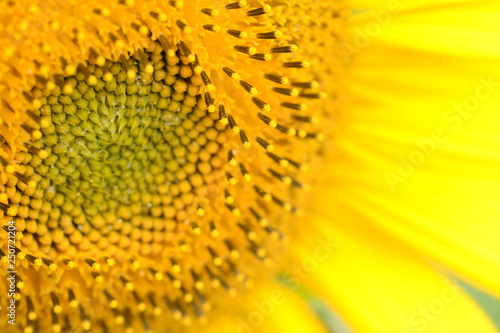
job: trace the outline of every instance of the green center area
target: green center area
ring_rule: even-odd
[[[199,94],[202,79],[193,73],[191,66],[182,62],[183,58],[178,53],[171,57],[159,48],[116,62],[106,61],[100,66],[93,64],[79,68],[75,76],[59,77],[59,84],[49,92],[41,87],[35,88],[34,95],[45,95],[44,103],[39,116],[51,115],[52,124],[42,130],[43,137],[31,144],[36,149],[45,149],[49,155],[44,160],[34,155],[29,164],[41,180],[39,186],[43,193],[39,212],[33,212],[33,204],[27,214],[36,221],[36,229],[43,245],[54,243],[61,252],[70,244],[79,244],[80,249],[85,250],[96,244],[98,248],[105,249],[110,243],[126,249],[134,242],[146,253],[154,250],[146,244],[168,242],[165,231],[176,229],[180,222],[184,222],[196,212],[199,198],[210,191],[210,185],[215,182],[214,171],[222,164],[221,147],[225,140],[224,127],[217,122],[217,115],[208,113],[205,103]]]

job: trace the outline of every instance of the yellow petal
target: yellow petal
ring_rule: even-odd
[[[315,220],[317,237],[309,243],[309,254],[302,253],[302,275],[307,274],[302,281],[306,287],[311,289],[326,299],[340,314],[355,332],[364,333],[381,333],[385,332],[412,333],[422,332],[433,333],[453,332],[458,333],[478,332],[487,333],[497,331],[492,323],[468,295],[455,283],[447,279],[417,255],[373,228],[363,226],[363,217],[357,210],[349,211],[343,207],[329,212]],[[329,200],[320,200],[322,204],[332,204]],[[318,210],[325,211],[325,205]]]
[[[498,2],[492,1],[454,1],[429,5],[421,3],[422,7],[412,8],[408,6],[395,4],[390,1],[391,5],[381,10],[367,11],[359,15],[355,15],[349,22],[351,28],[352,38],[347,51],[354,53],[369,51],[373,44],[393,46],[399,49],[419,49],[424,51],[452,53],[462,56],[467,56],[481,54],[486,57],[495,58],[500,51],[499,37],[500,25],[496,24],[499,8]],[[392,56],[397,56],[396,50],[393,50]],[[410,3],[415,6],[415,1]]]
[[[333,162],[330,200],[360,213],[360,225],[371,225],[405,242],[423,254],[435,259],[472,284],[500,296],[500,257],[499,226],[500,208],[498,201],[500,194],[500,137],[498,133],[500,98],[499,34],[497,20],[499,8],[482,1],[475,6],[440,7],[438,11],[442,16],[441,28],[436,21],[438,14],[423,11],[407,16],[408,20],[396,21],[382,33],[371,40],[370,45],[357,54],[345,83],[350,93],[339,121],[336,144],[331,158]],[[405,36],[395,32],[400,28],[409,34]],[[432,26],[425,27],[428,17]]]
[[[206,333],[212,332],[223,333],[260,333],[277,332],[300,333],[304,332],[317,333],[328,333],[328,330],[306,301],[296,293],[288,288],[277,282],[271,282],[259,287],[244,298],[244,302],[239,303],[245,305],[235,317],[233,314],[234,306],[225,313],[231,313],[231,317],[226,315],[208,323]]]
[[[464,2],[470,1],[472,0],[442,0],[438,1],[434,0],[414,0],[410,1],[398,0],[352,0],[348,1],[349,7],[355,9],[372,9],[387,10],[393,8],[398,8],[401,10],[405,10],[410,8],[427,6],[432,5],[448,4]]]

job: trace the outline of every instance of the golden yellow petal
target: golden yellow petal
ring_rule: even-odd
[[[500,295],[500,282],[496,277],[500,272],[500,245],[498,241],[500,210],[498,199],[500,193],[499,158],[500,139],[498,132],[500,98],[499,39],[495,15],[499,10],[486,1],[476,5],[442,6],[434,11],[423,11],[405,15],[404,20],[395,21],[355,56],[345,83],[350,94],[339,121],[337,139],[332,156],[332,180],[328,183],[332,190],[326,194],[329,200],[349,209],[358,211],[361,219],[356,222],[362,228],[369,224],[400,239],[421,253],[436,260],[461,277],[478,287]],[[441,14],[441,23],[436,19]]]
[[[304,332],[317,333],[325,333],[329,332],[325,325],[313,311],[311,306],[300,296],[295,292],[278,282],[269,282],[260,286],[248,296],[243,298],[244,301],[240,302],[242,308],[237,316],[227,316],[216,319],[213,324],[208,325],[203,332],[209,333],[213,332],[222,333],[264,333],[277,332],[300,333]]]
[[[338,207],[325,213],[323,205],[318,211],[316,234],[322,235],[310,240],[309,251],[301,253],[301,264],[295,275],[303,275],[302,284],[325,298],[342,316],[353,331],[363,333],[373,333],[388,332],[409,333],[426,332],[430,333],[455,332],[498,332],[490,320],[458,284],[442,275],[416,253],[409,250],[402,244],[392,240],[381,232],[369,226],[363,226],[364,216],[357,210],[351,210],[346,207]],[[331,202],[328,200],[318,200],[323,204]]]

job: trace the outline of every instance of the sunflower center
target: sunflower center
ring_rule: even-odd
[[[19,307],[20,326],[28,333],[40,328],[93,331],[97,325],[104,331],[132,331],[140,326],[144,331],[185,331],[171,317],[189,325],[193,318],[202,319],[211,306],[252,285],[253,278],[273,273],[270,268],[294,228],[312,172],[319,163],[323,136],[321,130],[328,127],[323,99],[335,90],[334,85],[321,85],[334,69],[329,60],[336,51],[330,40],[310,45],[330,24],[341,11],[333,3],[313,0],[284,2],[236,1],[228,3],[205,0],[136,3],[131,1],[79,4],[70,0],[67,6],[41,8],[32,5],[18,18],[16,8],[7,7],[14,21],[9,38],[16,41],[5,52],[7,71],[0,76],[0,130],[0,221],[17,225],[16,249],[17,267],[15,300],[24,300]],[[0,239],[0,260],[7,265],[7,240],[3,234]],[[27,34],[36,23],[44,26],[28,38],[16,32],[19,26]],[[329,13],[314,20],[304,10],[310,7],[312,13]],[[48,18],[39,22],[39,10]]]
[[[50,204],[52,217],[46,222],[49,229],[59,229],[71,242],[64,242],[62,237],[53,238],[58,250],[67,251],[70,243],[80,250],[89,250],[93,244],[102,250],[111,245],[140,252],[145,255],[159,253],[162,249],[161,243],[170,242],[168,233],[197,213],[197,194],[210,195],[210,185],[215,181],[214,172],[221,164],[221,145],[225,140],[224,127],[213,120],[217,118],[206,112],[205,102],[199,98],[201,80],[194,79],[191,67],[183,66],[176,52],[169,56],[158,47],[159,51],[145,52],[120,62],[106,61],[102,66],[92,65],[80,69],[75,75],[61,78],[61,90],[58,85],[52,92],[45,92],[47,103],[41,107],[42,113],[51,113],[52,123],[42,129],[43,137],[33,141],[32,145],[49,152],[44,161],[36,157],[28,165],[45,180],[41,189],[45,192],[42,201]],[[32,92],[36,96],[44,95],[44,91],[37,88]],[[22,210],[19,216],[27,218],[31,212]],[[83,238],[81,234],[88,234],[89,238]]]

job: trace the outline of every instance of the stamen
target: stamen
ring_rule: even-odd
[[[234,45],[233,48],[237,51],[242,53],[251,55],[255,55],[257,51],[256,50],[254,47],[242,45]]]
[[[248,34],[246,32],[238,30],[232,29],[227,29],[226,32],[230,35],[237,38],[242,39],[243,39],[247,38]]]
[[[304,61],[296,61],[294,62],[286,62],[281,65],[286,68],[306,68],[310,66],[310,65],[308,62]]]
[[[225,5],[225,9],[238,9],[243,7],[247,5],[247,1],[245,0],[241,0],[239,1],[238,1]]]
[[[287,46],[274,47],[272,48],[270,50],[271,53],[288,53],[296,51],[299,48],[295,45],[289,45]]]
[[[265,73],[263,76],[268,80],[269,80],[276,83],[283,84],[287,84],[289,81],[286,77],[278,75]]]
[[[277,30],[277,31],[266,32],[262,33],[257,33],[255,34],[256,38],[261,39],[275,39],[279,38],[283,36],[283,33]]]
[[[246,15],[250,17],[263,15],[269,13],[271,10],[271,6],[267,5],[263,5],[265,6],[252,10],[246,12]]]
[[[272,90],[277,93],[290,96],[295,97],[299,95],[299,91],[297,89],[293,89],[276,87],[272,87]]]

